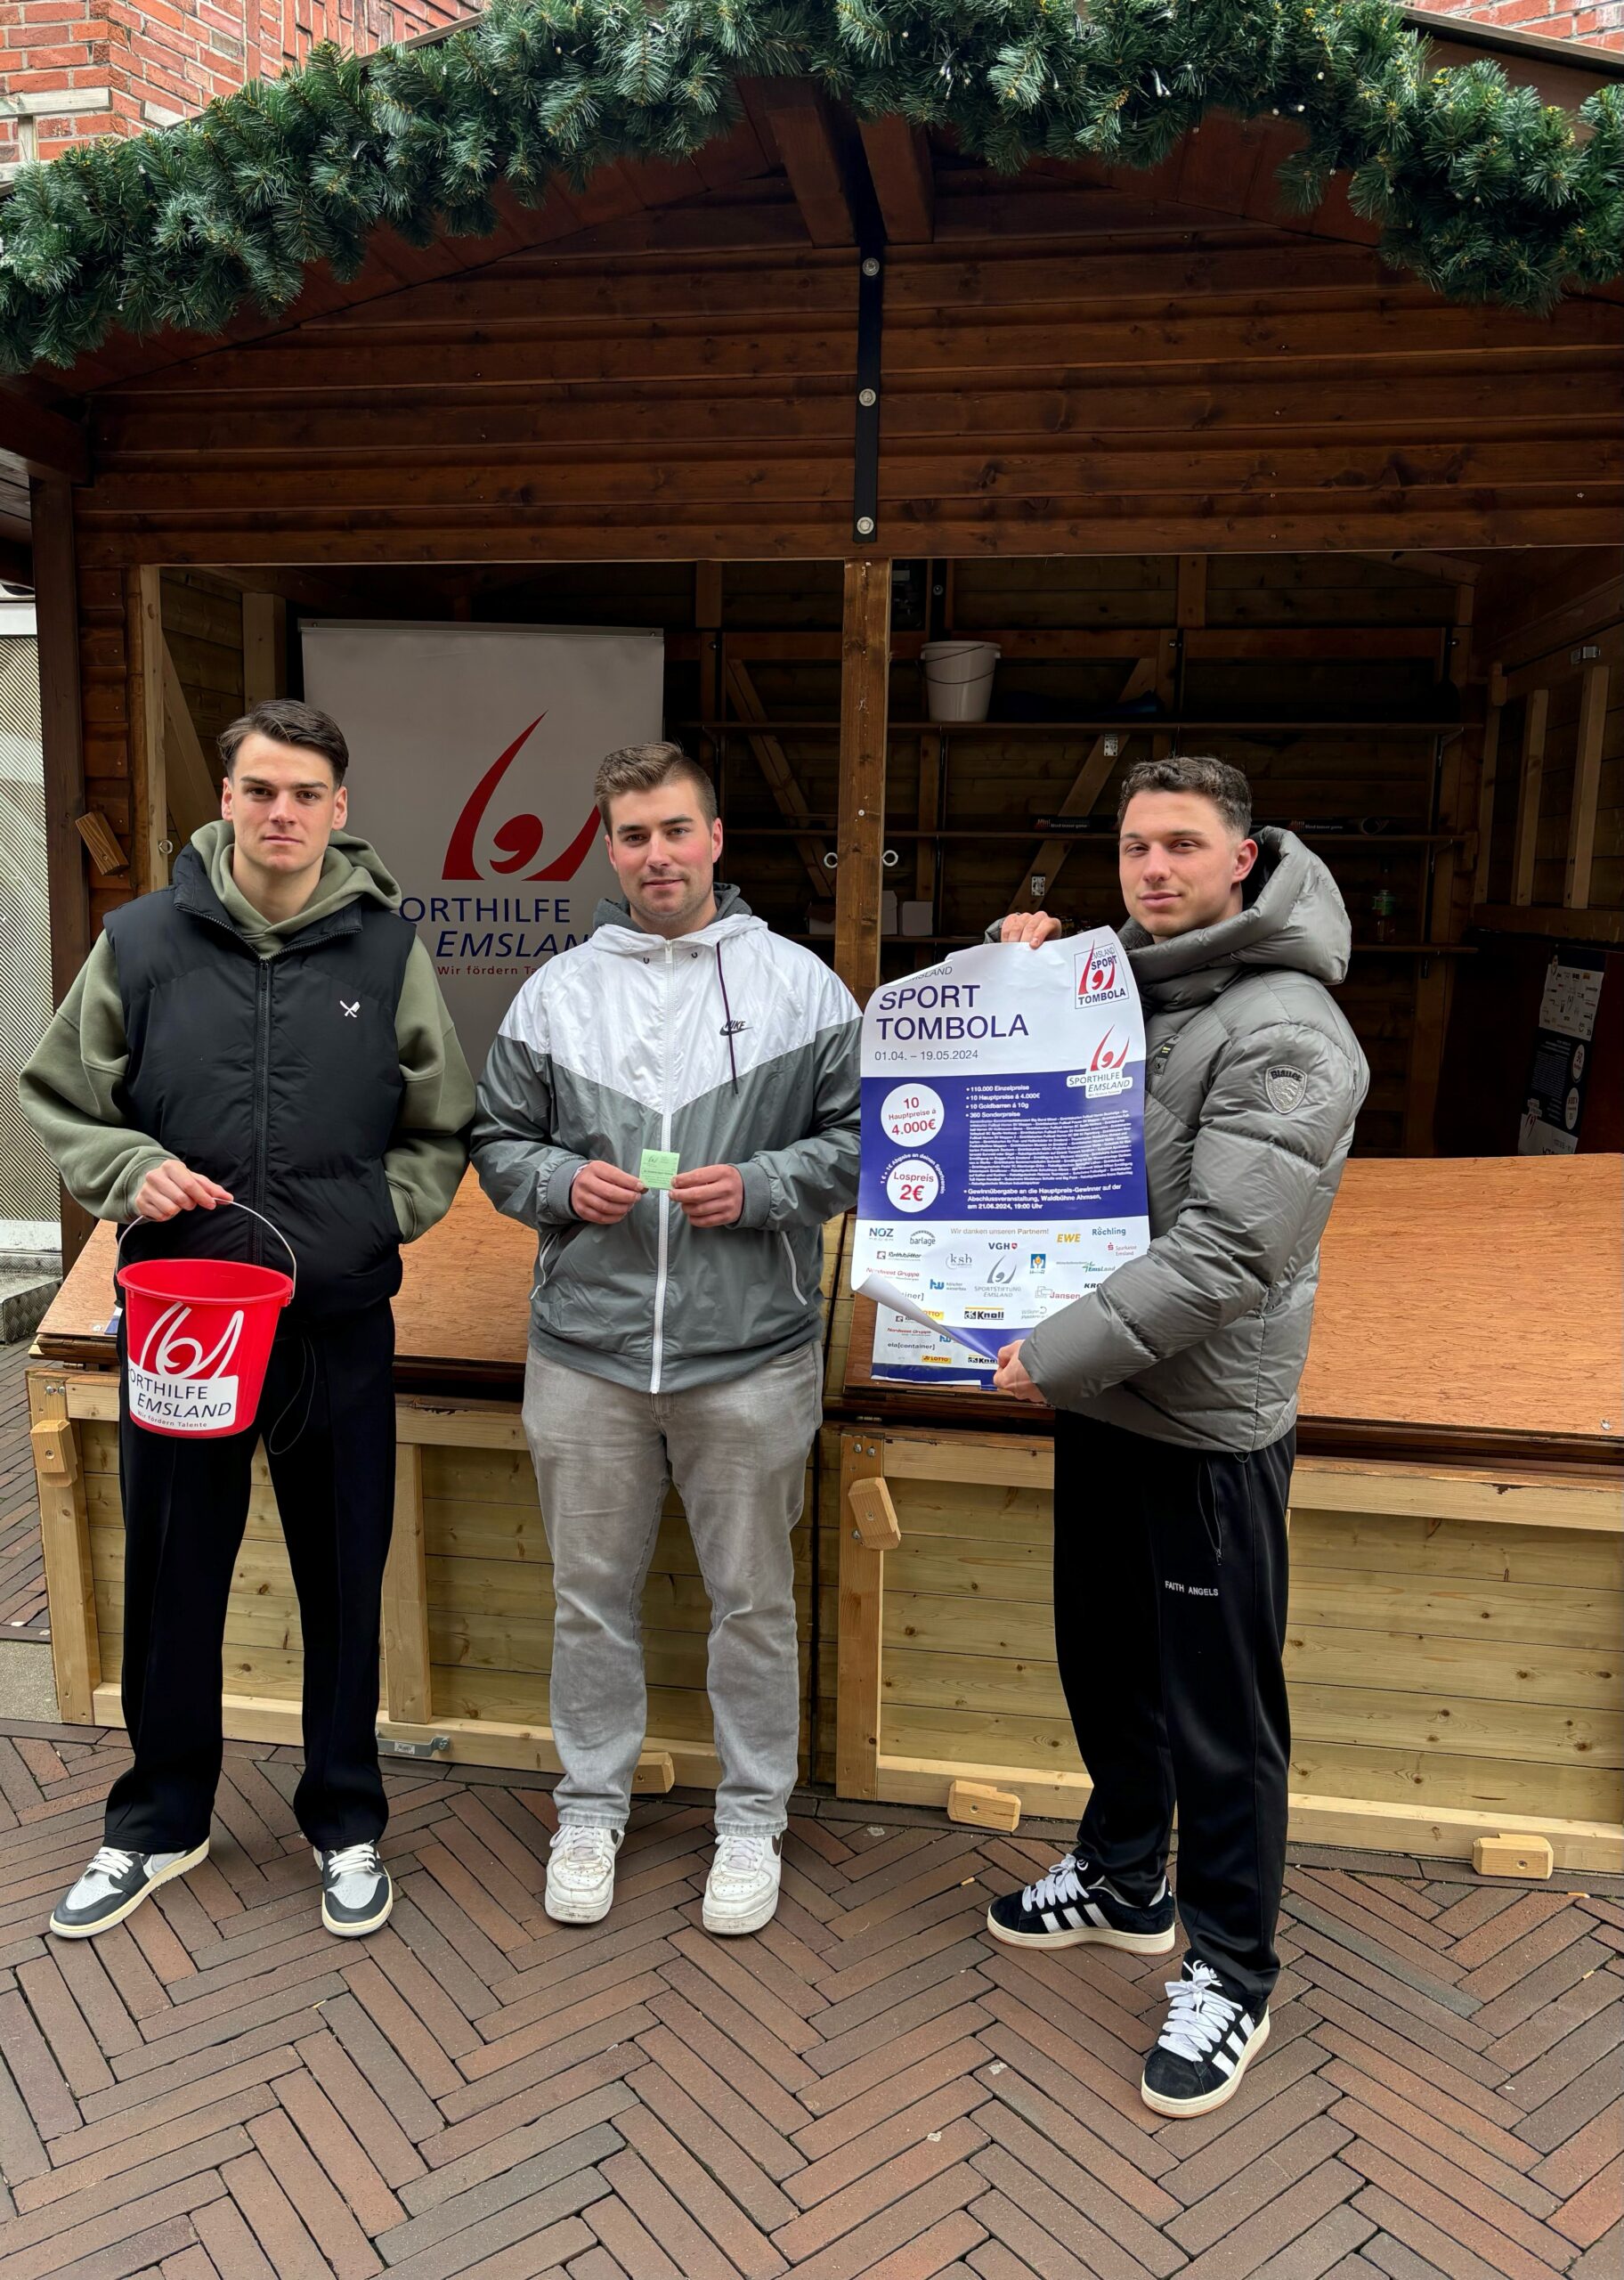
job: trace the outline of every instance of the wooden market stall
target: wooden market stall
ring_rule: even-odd
[[[1621,1865],[1617,1395],[1600,1399],[1617,1272],[1618,1126],[1596,1073],[1576,1158],[1507,1163],[1531,1035],[1507,1032],[1502,959],[1624,941],[1624,453],[1615,428],[1624,307],[1603,287],[1536,316],[1449,301],[1382,258],[1339,179],[1310,216],[1281,205],[1276,171],[1298,140],[1289,118],[1208,115],[1151,171],[1056,159],[1001,177],[944,130],[857,117],[804,80],[754,79],[729,130],[682,160],[623,156],[528,208],[498,187],[491,231],[414,244],[378,228],[349,280],[312,265],[301,299],[274,320],[244,307],[213,336],[112,333],[54,381],[0,390],[0,451],[31,475],[42,654],[54,970],[60,996],[110,907],[165,883],[173,850],[215,806],[209,740],[247,700],[298,688],[300,622],[322,617],[662,627],[668,720],[717,770],[735,878],[775,925],[825,949],[858,995],[1036,899],[1071,918],[1113,910],[1110,824],[1122,770],[1152,751],[1214,750],[1247,768],[1263,818],[1297,825],[1334,864],[1353,916],[1356,955],[1343,999],[1375,1073],[1331,1237],[1294,1503],[1297,1827],[1372,1844],[1456,1851],[1501,1823],[1547,1828],[1569,1864]],[[1047,1649],[1048,1444],[1035,1413],[910,1404],[868,1385],[832,1229],[829,1405],[801,1556],[809,1772],[857,1796],[940,1799],[963,1777],[1068,1812],[1080,1788]],[[516,1406],[529,1246],[467,1186],[450,1222],[410,1252],[401,1320],[401,1480],[383,1686],[385,1740],[497,1763],[546,1764],[547,1563]],[[119,1558],[106,1232],[91,1240],[45,1327],[32,1385],[62,1714],[116,1718]],[[281,1739],[296,1730],[297,1629],[270,1497],[259,1484],[231,1608],[227,1730]],[[650,1579],[651,1784],[710,1779],[702,1592],[675,1513]],[[1451,21],[1433,61],[1482,59],[1571,109],[1624,60]],[[948,727],[928,715],[918,651],[943,633],[999,645],[993,716]],[[883,1499],[850,1489],[884,1478],[902,1538],[886,1552]]]

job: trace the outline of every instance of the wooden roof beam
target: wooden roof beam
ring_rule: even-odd
[[[895,244],[922,244],[933,240],[935,223],[935,182],[929,139],[924,130],[894,115],[860,124],[859,129],[867,166],[889,241]]]
[[[10,383],[0,385],[0,452],[15,460],[30,477],[64,476],[71,483],[87,483],[90,474],[88,444],[84,429],[73,420],[42,404]]]
[[[769,80],[759,83],[763,107],[812,244],[822,247],[853,246],[857,239],[857,222],[828,105],[819,88],[803,80]]]

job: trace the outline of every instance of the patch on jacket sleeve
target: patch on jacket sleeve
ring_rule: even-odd
[[[1303,1099],[1307,1087],[1307,1074],[1301,1069],[1284,1063],[1271,1066],[1264,1076],[1264,1089],[1271,1105],[1279,1113],[1287,1114],[1295,1110]]]

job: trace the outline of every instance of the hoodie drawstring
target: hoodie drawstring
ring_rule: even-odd
[[[716,945],[718,978],[723,1002],[725,1017],[725,1034],[727,1038],[730,1062],[732,1091],[736,1097],[738,1091],[738,1076],[734,1039],[735,1031],[727,994],[723,961],[723,941],[719,939]]]

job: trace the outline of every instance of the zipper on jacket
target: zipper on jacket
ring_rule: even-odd
[[[256,1207],[262,1213],[266,1207],[271,1041],[271,993],[273,960],[261,960],[256,976],[255,1111],[254,1152],[252,1185]],[[263,1259],[263,1239],[257,1223],[250,1230],[250,1255],[256,1263]]]
[[[660,1393],[663,1355],[663,1315],[668,1276],[670,1190],[661,1190],[657,1197],[659,1225],[651,1362],[650,1394]],[[670,992],[674,946],[667,942],[664,954],[664,999],[662,1025],[662,1103],[661,1151],[669,1152],[671,1124],[670,1055]]]

